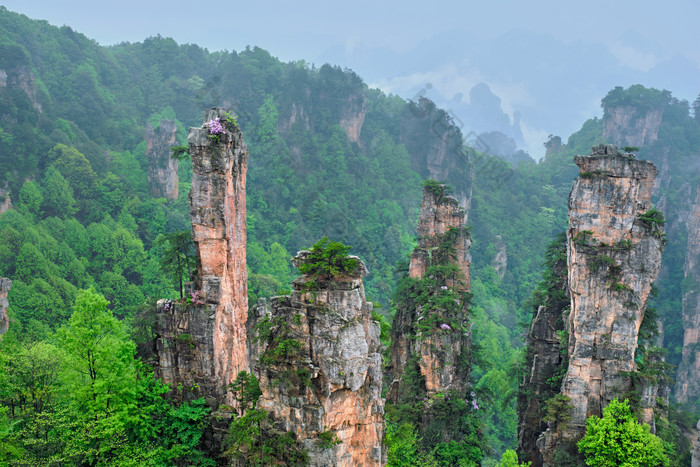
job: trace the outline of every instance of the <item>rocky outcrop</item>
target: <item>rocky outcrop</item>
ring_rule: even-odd
[[[6,184],[5,187],[0,187],[0,215],[7,211],[13,207],[11,201],[9,187],[8,189]]]
[[[663,115],[663,108],[643,110],[633,106],[621,106],[606,108],[603,123],[603,135],[605,140],[622,146],[630,146],[639,147],[654,143],[658,138],[658,133]]]
[[[335,278],[303,276],[294,281],[292,296],[274,297],[268,301],[262,300],[252,312],[249,326],[251,338],[251,369],[258,377],[262,394],[257,406],[270,413],[276,429],[282,432],[292,432],[308,453],[311,466],[381,466],[387,461],[383,450],[384,428],[384,401],[381,395],[382,383],[379,324],[371,318],[372,304],[365,299],[362,277],[368,273],[364,265],[357,257],[358,265],[354,273]],[[297,264],[306,261],[306,251],[296,257]]]
[[[0,69],[0,89],[15,87],[22,89],[30,100],[34,109],[41,114],[42,106],[38,98],[36,79],[30,65],[26,65],[16,65],[6,69]]]
[[[547,429],[545,410],[545,402],[559,392],[564,371],[568,362],[566,356],[567,314],[570,308],[567,276],[566,253],[566,239],[563,235],[546,252],[547,269],[544,285],[547,291],[547,295],[542,303],[537,305],[526,340],[527,351],[525,365],[526,370],[518,392],[518,454],[521,461],[530,462],[537,467],[543,464],[542,455],[536,445],[537,438]]]
[[[9,318],[7,312],[9,304],[7,299],[10,289],[12,282],[9,278],[0,278],[0,335],[5,334],[9,327]]]
[[[414,386],[407,379],[416,367],[420,375],[423,396],[427,397],[452,392],[464,397],[467,390],[469,371],[468,353],[471,341],[471,329],[468,317],[468,307],[470,283],[470,236],[463,222],[465,215],[457,200],[445,192],[445,185],[425,185],[417,232],[419,237],[418,246],[414,249],[409,266],[409,277],[416,281],[407,286],[422,290],[420,301],[413,300],[408,289],[402,292],[409,295],[397,298],[397,312],[394,318],[388,371],[390,386],[387,398],[393,403],[401,402],[405,396],[404,386]],[[444,275],[430,266],[456,266],[451,273]]]
[[[163,119],[155,130],[148,122],[146,125],[146,155],[148,162],[148,178],[151,195],[158,198],[165,198],[170,200],[177,199],[178,195],[178,160],[171,157],[171,147],[175,146],[177,126],[174,120],[169,120]]]
[[[505,242],[501,236],[497,234],[495,243],[495,247],[497,250],[496,254],[491,262],[491,266],[495,269],[499,277],[503,279],[507,270],[508,261],[507,252],[507,246]]]
[[[225,109],[215,108],[207,111],[205,121],[220,119],[224,131],[212,138],[206,123],[201,128],[191,128],[188,139],[193,166],[192,188],[190,195],[190,209],[193,239],[200,261],[195,282],[188,293],[187,301],[177,302],[160,301],[158,307],[158,342],[159,372],[164,382],[172,388],[180,387],[191,391],[194,398],[204,394],[213,407],[225,400],[231,404],[231,396],[227,394],[227,385],[236,378],[238,372],[247,369],[246,329],[247,311],[246,228],[246,204],[245,189],[248,152],[237,124],[225,122],[226,114]]]
[[[680,403],[696,402],[700,396],[700,189],[696,189],[695,198],[691,197],[690,212],[686,221],[686,227],[688,236],[685,260],[683,269],[686,287],[683,291],[682,303],[683,313],[684,338],[682,356],[676,379],[675,396]]]
[[[348,98],[346,105],[343,106],[339,124],[345,130],[348,140],[352,143],[359,143],[362,127],[363,126],[366,114],[366,97],[362,94],[352,95]]]
[[[602,408],[613,399],[633,389],[630,373],[636,370],[635,359],[639,328],[642,321],[651,284],[659,270],[663,245],[662,223],[650,212],[653,184],[657,171],[651,162],[634,160],[632,155],[619,153],[614,145],[595,147],[591,156],[576,156],[575,162],[581,170],[569,197],[569,228],[567,232],[567,255],[569,292],[572,300],[569,321],[568,370],[564,378],[561,393],[571,399],[571,421],[562,428],[548,430],[537,443],[543,453],[546,465],[550,465],[555,446],[571,446],[584,434],[586,418],[593,415],[601,416]]]

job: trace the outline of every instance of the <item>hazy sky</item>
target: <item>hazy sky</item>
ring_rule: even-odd
[[[678,97],[692,100],[700,90],[700,3],[696,0],[669,0],[664,2],[599,0],[558,0],[451,2],[360,0],[342,2],[263,0],[235,1],[127,0],[97,2],[93,0],[2,0],[7,9],[60,26],[65,24],[104,45],[139,41],[157,34],[174,38],[178,43],[195,43],[210,50],[237,50],[256,45],[285,61],[303,59],[318,65],[325,61],[351,68],[371,84],[409,98],[428,81],[434,86],[432,97],[443,105],[450,101],[467,106],[470,88],[484,81],[501,100],[502,109],[512,120],[516,110],[522,114],[524,148],[541,153],[541,139],[551,132],[565,137],[598,112],[600,99],[615,85],[642,84],[669,89]],[[561,96],[572,96],[559,116],[552,106],[562,102],[560,97],[548,103],[544,92],[561,82]],[[594,74],[607,73],[609,80]],[[593,79],[597,86],[585,84]],[[549,81],[539,78],[549,74]]]

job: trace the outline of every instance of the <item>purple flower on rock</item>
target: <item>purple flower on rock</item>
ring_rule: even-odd
[[[205,123],[205,124],[209,129],[209,134],[212,135],[218,135],[224,132],[224,129],[220,121],[220,117],[216,118]]]

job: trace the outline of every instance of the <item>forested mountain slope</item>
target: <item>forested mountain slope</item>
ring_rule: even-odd
[[[409,102],[368,87],[354,72],[329,65],[317,68],[301,61],[284,64],[259,47],[237,52],[210,52],[195,45],[180,45],[163,36],[106,48],[67,27],[58,28],[0,8],[0,211],[0,276],[13,279],[9,295],[11,324],[4,355],[23,356],[5,363],[5,390],[0,397],[23,429],[36,429],[36,416],[50,409],[17,398],[15,389],[28,384],[16,362],[40,359],[51,367],[54,345],[67,351],[70,339],[52,334],[71,317],[77,298],[96,301],[92,293],[78,292],[93,287],[110,302],[103,307],[125,322],[142,355],[148,357],[154,299],[179,297],[179,279],[186,278],[193,253],[177,246],[178,234],[189,229],[188,202],[192,166],[187,158],[179,160],[177,199],[154,198],[148,177],[147,125],[154,135],[174,123],[176,144],[183,144],[188,126],[200,126],[203,108],[221,106],[233,109],[250,152],[248,175],[248,263],[251,300],[288,290],[294,274],[289,261],[293,253],[326,236],[352,246],[371,272],[365,280],[368,299],[383,304],[382,315],[392,314],[390,298],[414,245],[423,179],[431,178],[451,185],[458,200],[467,207],[472,239],[472,316],[477,358],[471,374],[479,400],[488,444],[497,452],[516,446],[515,402],[523,329],[529,323],[547,244],[566,227],[567,198],[577,171],[572,158],[603,142],[640,147],[637,158],[654,161],[660,174],[653,201],[664,211],[669,223],[655,307],[663,323],[668,362],[686,369],[684,394],[697,399],[696,342],[683,346],[683,333],[697,325],[697,228],[686,220],[697,208],[700,131],[697,100],[693,119],[688,103],[675,100],[668,93],[636,87],[614,90],[603,100],[604,118],[588,120],[565,144],[553,135],[544,161],[512,165],[486,154],[488,147],[464,148],[461,129],[429,101]],[[52,425],[70,433],[57,408],[78,407],[52,385],[58,395],[51,402]],[[131,356],[126,330],[118,331],[118,344]],[[65,448],[44,446],[37,459]],[[126,429],[120,435],[133,440],[137,432]],[[126,414],[133,395],[122,397]],[[155,382],[147,390],[158,393]]]

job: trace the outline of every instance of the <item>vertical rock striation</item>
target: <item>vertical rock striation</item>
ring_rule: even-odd
[[[662,108],[654,108],[646,110],[639,109],[634,106],[625,105],[615,106],[616,107],[605,108],[605,114],[603,124],[603,136],[605,141],[610,141],[622,146],[627,145],[637,147],[654,143],[658,138],[658,133],[664,112]]]
[[[379,324],[371,318],[372,304],[366,301],[362,279],[367,273],[364,264],[357,258],[358,266],[352,274],[331,279],[320,279],[303,275],[294,281],[292,294],[261,301],[251,314],[249,329],[252,338],[250,342],[251,369],[258,377],[262,394],[257,406],[270,412],[276,430],[292,432],[308,452],[311,466],[380,466],[387,462],[383,450],[384,426],[384,401],[381,396],[382,382]],[[297,265],[305,261],[307,252],[300,252],[296,259]]]
[[[677,373],[675,392],[677,400],[682,403],[700,404],[700,351],[700,189],[697,189],[686,223],[688,237],[684,268],[684,273],[686,288],[683,292],[682,302],[683,314],[684,336],[682,359]]]
[[[7,311],[9,304],[7,299],[10,289],[12,282],[9,278],[0,278],[0,335],[4,334],[8,331],[9,325],[9,320],[8,316]]]
[[[565,357],[568,342],[562,339],[567,328],[566,318],[570,308],[570,302],[568,290],[566,255],[566,240],[563,234],[559,240],[550,246],[546,254],[546,262],[549,269],[545,274],[547,296],[537,305],[526,341],[527,349],[525,366],[526,372],[521,382],[518,394],[518,453],[521,461],[528,461],[537,466],[542,465],[543,461],[542,455],[536,445],[537,438],[548,428],[545,422],[545,402],[560,391],[561,379],[568,363]]]
[[[191,128],[188,139],[193,166],[193,175],[190,202],[193,239],[200,260],[191,303],[159,301],[158,320],[158,348],[160,373],[164,381],[172,387],[184,386],[195,394],[208,396],[211,405],[216,406],[226,398],[228,384],[235,379],[239,371],[247,369],[246,327],[247,313],[246,228],[246,203],[245,190],[248,153],[239,128],[233,123],[223,122],[227,115],[224,109],[214,108],[207,111],[205,121],[220,119],[225,129],[218,141],[210,136],[206,123],[201,128]]]
[[[572,409],[570,422],[561,430],[548,430],[538,443],[547,464],[551,464],[551,455],[556,445],[570,446],[584,434],[586,418],[592,415],[600,416],[603,408],[611,400],[632,390],[630,373],[636,369],[634,360],[639,331],[651,285],[660,267],[663,244],[662,225],[649,219],[650,204],[656,168],[651,162],[634,160],[633,156],[619,153],[614,145],[602,145],[594,148],[591,156],[576,156],[575,162],[581,170],[570,194],[567,262],[571,310],[569,317],[569,363],[561,393],[570,398]]]
[[[409,266],[409,277],[415,281],[407,287],[430,288],[419,295],[426,299],[419,303],[410,299],[398,301],[397,312],[394,318],[388,371],[390,384],[388,398],[393,404],[401,401],[407,373],[413,372],[412,366],[417,365],[423,384],[424,396],[428,397],[452,391],[463,397],[466,393],[469,373],[468,354],[471,341],[471,329],[467,314],[470,284],[470,236],[464,224],[465,213],[456,199],[446,194],[444,185],[425,186],[417,231],[419,238],[418,246],[414,249]],[[445,267],[452,271],[444,276],[439,271],[431,270],[432,265]]]
[[[165,198],[170,200],[177,199],[178,195],[178,160],[171,158],[171,149],[175,144],[177,127],[174,120],[170,120],[162,119],[159,126],[154,129],[148,122],[146,125],[146,155],[148,162],[148,179],[151,193],[154,197]]]

